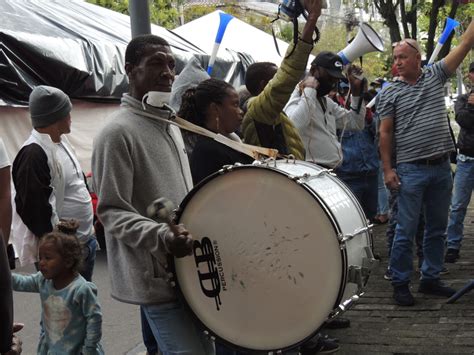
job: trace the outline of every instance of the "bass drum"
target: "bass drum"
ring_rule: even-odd
[[[228,167],[209,177],[194,188],[181,204],[177,217],[195,237],[193,257],[174,258],[174,273],[177,285],[186,303],[204,328],[213,336],[237,349],[253,352],[267,352],[293,349],[313,336],[342,301],[359,292],[370,271],[364,265],[372,261],[372,237],[365,217],[356,199],[344,184],[326,170],[311,163],[299,161],[274,161],[266,165],[245,165]]]

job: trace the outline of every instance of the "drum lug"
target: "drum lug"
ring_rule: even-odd
[[[211,334],[210,333],[208,330],[204,330],[203,332],[205,336],[206,337],[212,341],[215,342],[215,336],[214,336]]]
[[[286,162],[289,163],[290,163],[291,160],[293,164],[296,164],[296,159],[294,155],[293,154],[289,154],[287,157]]]
[[[344,235],[342,233],[338,233],[337,236],[337,238],[339,242],[340,250],[345,250],[346,248],[346,244],[344,240]]]
[[[262,161],[257,161],[257,160],[252,163],[252,165],[264,165],[268,167],[270,167],[277,168],[276,159],[274,158],[269,158]]]
[[[226,173],[232,171],[234,167],[234,165],[224,165],[219,171],[222,175],[222,173]],[[235,166],[237,166],[236,164]]]
[[[348,281],[349,283],[353,283],[358,285],[358,290],[362,290],[362,273],[363,275],[362,267],[354,265],[350,265],[352,266],[349,266],[348,275]]]
[[[348,276],[348,282],[358,284],[358,291],[362,290],[365,286],[372,271],[378,267],[379,261],[375,259],[372,250],[369,246],[365,246],[364,250],[367,256],[362,259],[362,266],[358,266],[352,265],[349,267]]]
[[[373,254],[372,248],[368,246],[367,245],[364,249],[366,253],[366,257],[362,259],[362,275],[364,278],[364,285],[367,283],[370,273],[377,268],[378,268],[380,262],[376,259],[375,258]]]

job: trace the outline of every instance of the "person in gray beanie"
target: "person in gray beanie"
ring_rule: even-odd
[[[81,274],[86,280],[91,281],[97,244],[93,231],[93,215],[91,198],[84,180],[82,170],[73,150],[65,135],[71,132],[71,115],[72,105],[68,96],[58,88],[47,86],[36,86],[29,96],[29,108],[33,130],[14,159],[12,170],[14,205],[12,227],[12,237],[22,265],[34,263],[38,268],[38,241],[45,234],[51,232],[61,219],[75,219],[79,221],[77,235],[84,248],[84,266]]]
[[[32,124],[33,128],[43,128],[51,125],[67,117],[72,109],[72,105],[68,96],[62,90],[48,86],[37,86],[31,93],[29,99],[29,106]]]

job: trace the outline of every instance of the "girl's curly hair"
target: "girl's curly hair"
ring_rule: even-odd
[[[51,232],[46,234],[40,239],[39,246],[49,243],[54,245],[57,251],[70,266],[70,270],[74,272],[79,272],[82,267],[83,256],[82,251],[82,246],[75,234],[79,226],[78,220],[71,219],[69,220],[60,220],[55,229]]]

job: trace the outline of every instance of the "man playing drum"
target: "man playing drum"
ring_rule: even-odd
[[[165,223],[157,223],[146,216],[147,207],[158,198],[165,197],[177,205],[192,187],[192,180],[182,137],[178,128],[158,119],[163,118],[168,119],[172,113],[168,106],[154,107],[142,102],[144,95],[152,91],[165,99],[171,88],[175,73],[175,61],[169,45],[163,38],[152,35],[135,37],[128,45],[125,54],[125,69],[129,79],[129,92],[122,97],[121,106],[95,140],[92,159],[93,181],[99,197],[98,215],[105,228],[112,297],[122,302],[140,305],[144,318],[142,326],[150,328],[162,354],[186,354],[201,355],[213,353],[211,344],[200,335],[169,282],[166,268],[168,256],[184,257],[192,253],[192,237],[182,225],[173,233]],[[145,117],[146,112],[155,114],[157,119]]]

